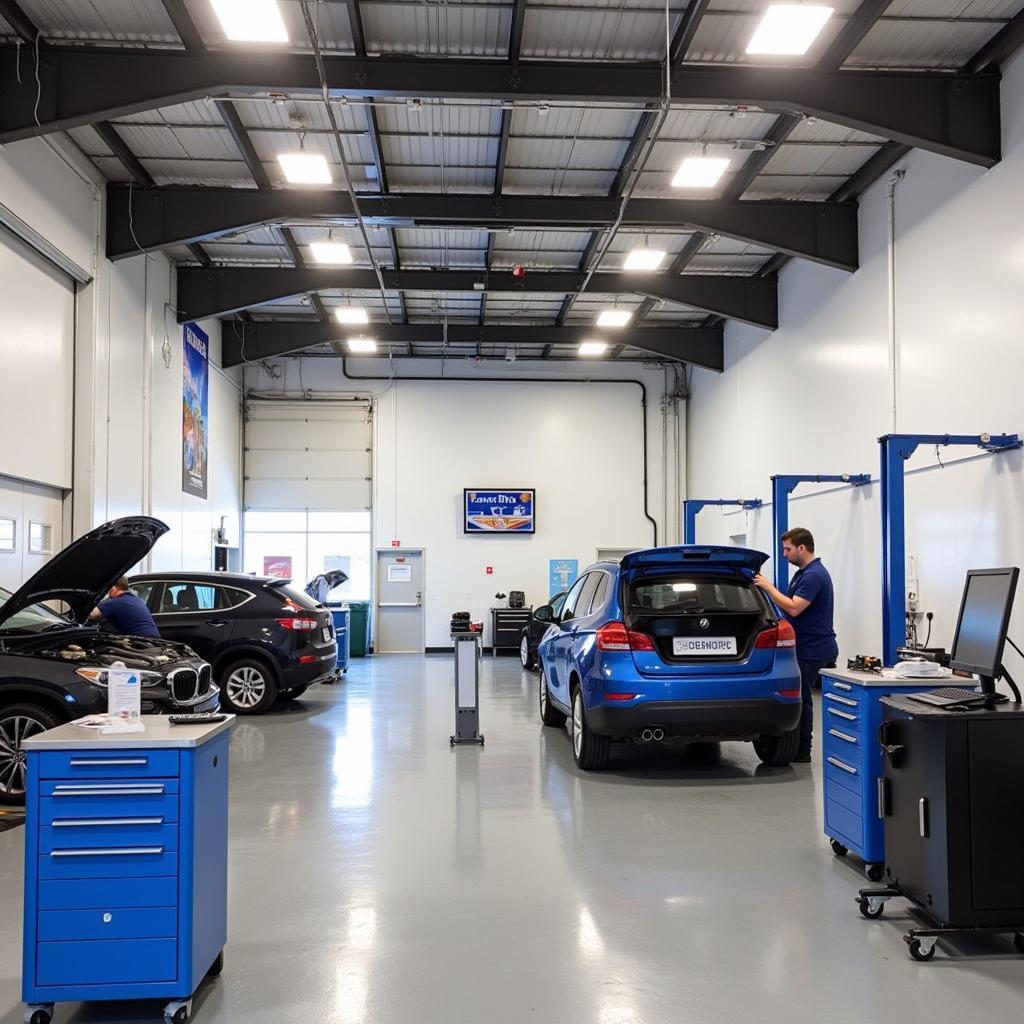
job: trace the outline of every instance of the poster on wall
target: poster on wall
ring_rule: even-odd
[[[263,556],[263,572],[264,576],[286,579],[290,579],[293,577],[292,568],[292,556]]]
[[[182,487],[184,492],[205,499],[208,495],[208,459],[209,339],[207,334],[194,323],[186,323],[183,329],[183,411],[182,434]]]
[[[578,559],[551,559],[549,563],[549,595],[567,591],[577,579],[578,573]]]
[[[531,489],[493,489],[487,490],[466,488],[464,492],[464,533],[535,533],[535,491]]]

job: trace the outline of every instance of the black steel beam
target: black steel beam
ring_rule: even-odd
[[[28,42],[34,43],[39,31],[37,27],[21,7],[15,0],[0,0],[0,14],[7,22],[18,36]]]
[[[106,121],[101,121],[92,126],[96,133],[124,166],[131,176],[135,184],[147,187],[155,187],[155,181],[128,146],[112,124]]]
[[[659,111],[650,108],[642,114],[638,123],[637,128],[625,152],[620,166],[609,192],[610,196],[621,196],[624,192],[637,161],[659,116]]]
[[[514,0],[510,26],[508,56],[510,61],[519,62],[526,10],[526,0]]]
[[[349,19],[351,35],[353,39],[353,49],[357,56],[366,56],[365,36],[359,0],[345,0]]]
[[[886,143],[870,158],[845,182],[830,196],[830,201],[845,202],[855,199],[899,160],[911,151],[911,147],[895,143]]]
[[[184,0],[162,0],[163,5],[172,23],[186,50],[199,51],[205,50],[205,44]]]
[[[264,192],[248,189],[167,186],[147,189],[115,185],[108,186],[107,257],[116,259],[137,253],[140,245],[147,251],[206,240],[273,222],[355,219],[350,195],[342,191],[277,190]],[[858,266],[856,205],[774,200],[765,201],[635,198],[628,202],[622,223],[625,228],[692,227],[852,271]],[[394,194],[359,198],[361,211],[368,222],[386,225],[598,228],[614,223],[620,201],[615,197],[488,195]]]
[[[501,196],[503,189],[503,181],[507,157],[513,113],[512,109],[507,108],[502,111],[500,132],[495,174],[493,192],[494,196]]]
[[[689,6],[683,13],[672,37],[669,49],[671,63],[675,65],[682,61],[693,40],[700,22],[709,5],[710,0],[690,0]]]
[[[1022,46],[1024,46],[1024,10],[1022,10],[1001,29],[967,64],[965,70],[970,73],[982,73],[999,66]]]
[[[817,67],[822,70],[839,68],[850,56],[894,0],[862,0],[859,6],[847,21],[817,63]]]
[[[179,269],[177,299],[179,322],[221,316],[304,293],[333,289],[378,291],[379,285],[374,271],[365,269],[309,267],[303,269],[264,267],[219,267],[208,269],[185,267]],[[774,329],[778,325],[777,293],[775,279],[722,275],[686,275],[677,277],[661,274],[599,273],[591,281],[596,292],[606,293],[650,295],[757,326]],[[478,273],[470,271],[383,271],[385,288],[390,291],[465,291],[570,293],[579,291],[583,282],[582,274],[569,272],[530,272],[523,282],[504,272]]]
[[[989,167],[1001,158],[999,76],[880,70],[826,72],[810,69],[680,65],[672,78],[672,97],[676,102],[755,106],[781,112],[800,112],[944,155]],[[0,79],[7,84],[0,94],[0,144],[192,100],[269,92],[318,95],[322,92],[316,65],[306,54],[226,51],[207,52],[71,46],[49,47],[40,59],[40,97],[32,75],[16,87],[16,46],[0,47]],[[455,99],[611,100],[638,103],[658,102],[663,88],[663,68],[655,62],[520,62],[448,59],[371,59],[327,55],[324,68],[334,94],[356,97],[443,97]]]
[[[343,327],[311,321],[244,321],[224,319],[222,325],[224,367],[228,368],[248,362],[295,353],[311,347],[343,341],[346,333]],[[683,361],[718,371],[723,369],[722,329],[718,328],[638,328],[615,334],[616,345],[631,347],[672,361]],[[574,345],[593,336],[591,328],[489,324],[480,326],[448,324],[447,341],[453,344],[471,344]],[[373,324],[366,330],[381,343],[420,344],[443,341],[445,325],[436,324]]]
[[[258,188],[269,192],[273,188],[273,184],[253,144],[250,136],[241,120],[236,107],[230,100],[217,100],[216,107],[245,163],[250,175]]]

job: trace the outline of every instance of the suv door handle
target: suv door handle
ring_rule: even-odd
[[[212,620],[207,620],[206,624],[211,626],[220,628],[228,626],[229,624],[228,620],[220,619],[214,619]]]

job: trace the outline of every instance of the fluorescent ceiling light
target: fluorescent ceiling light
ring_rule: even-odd
[[[330,170],[325,156],[319,153],[303,152],[279,154],[277,158],[288,182],[295,184],[332,184],[332,179]]]
[[[717,184],[730,164],[729,158],[717,158],[702,156],[685,158],[671,181],[672,186],[678,188],[711,189]]]
[[[629,322],[633,314],[631,310],[623,309],[610,308],[601,311],[597,320],[597,325],[601,327],[623,327]]]
[[[313,242],[310,246],[314,261],[320,264],[327,264],[344,265],[354,263],[350,248],[346,243],[327,241],[325,242]],[[365,321],[351,321],[353,322],[367,322]]]
[[[660,266],[666,255],[666,251],[648,248],[637,248],[629,252],[623,264],[624,271],[648,271],[655,270]]]
[[[229,40],[251,42],[289,42],[289,37],[276,0],[212,0],[213,9],[221,23],[225,34]]]
[[[578,354],[582,356],[598,356],[602,355],[607,351],[608,345],[602,341],[582,341],[578,348]]]
[[[746,49],[747,54],[798,56],[806,53],[833,13],[833,8],[827,6],[806,4],[773,4],[768,7]]]
[[[369,353],[376,352],[377,348],[377,343],[375,339],[365,337],[349,338],[347,343],[350,351],[354,353]]]
[[[368,323],[368,315],[365,309],[357,307],[343,307],[336,310],[335,316],[338,322],[344,324],[364,324]]]

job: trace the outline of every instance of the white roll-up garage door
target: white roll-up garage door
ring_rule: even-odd
[[[244,507],[256,510],[344,510],[367,509],[371,507],[372,407],[366,400],[338,402],[251,400],[246,404]]]

